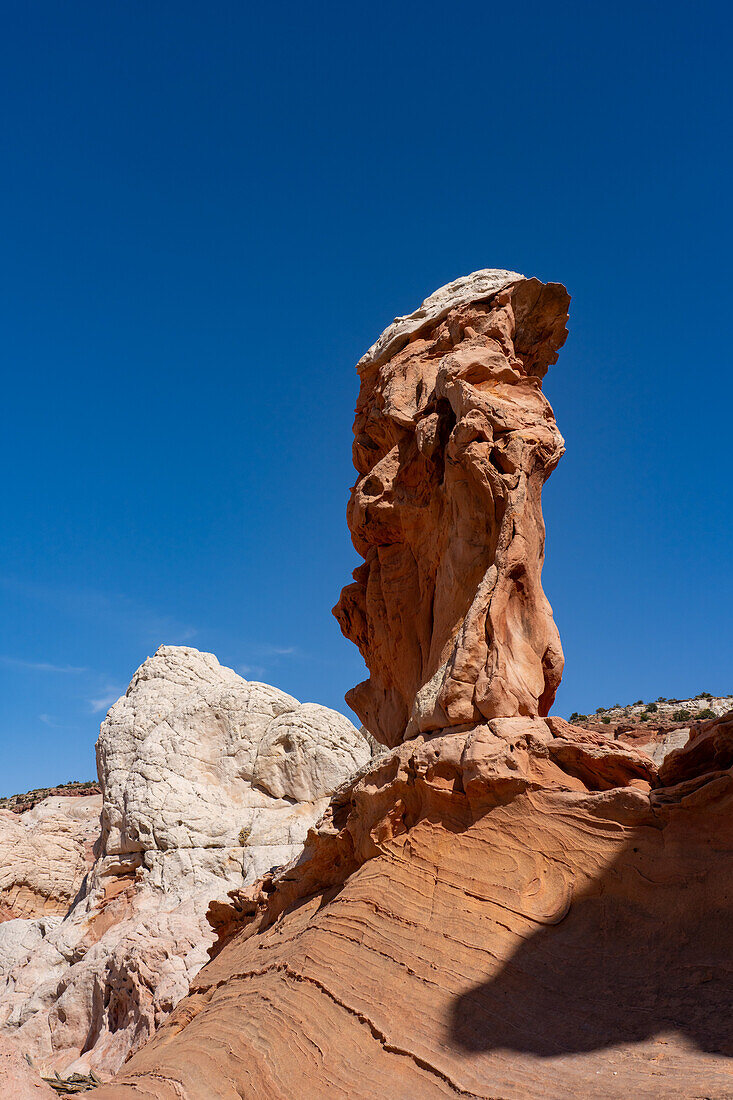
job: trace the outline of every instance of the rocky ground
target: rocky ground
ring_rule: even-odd
[[[671,753],[660,768],[635,749],[556,719],[500,718],[473,729],[415,738],[389,752],[377,765],[335,797],[299,861],[211,908],[220,948],[162,1030],[124,1068],[114,1084],[99,1091],[100,1100],[253,1097],[285,1099],[297,1079],[299,1096],[413,1099],[463,1096],[488,1100],[565,1100],[570,1096],[601,1098],[729,1098],[733,1095],[729,976],[733,929],[727,904],[733,885],[733,716],[702,724],[688,748]]]

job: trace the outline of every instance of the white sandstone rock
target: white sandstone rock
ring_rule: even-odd
[[[57,1095],[48,1085],[44,1083],[11,1040],[0,1035],[0,1093],[9,1100],[52,1100]]]
[[[685,746],[689,740],[690,728],[681,728],[670,731],[657,741],[638,745],[639,751],[643,752],[650,757],[658,767],[671,752]]]
[[[325,798],[370,758],[371,750],[364,737],[354,738],[354,726],[344,717],[316,704],[301,704],[293,710],[283,713],[271,722],[260,744],[255,764],[253,783],[274,797],[310,802]]]
[[[88,876],[86,891],[64,919],[12,920],[0,925],[0,1027],[46,1070],[116,1072],[130,1051],[141,1045],[187,992],[191,979],[207,960],[213,935],[206,919],[208,903],[298,855],[308,830],[322,814],[331,793],[371,758],[371,747],[365,736],[340,714],[313,704],[305,704],[269,685],[248,682],[207,654],[190,648],[163,646],[137,670],[125,695],[111,709],[101,727],[96,751],[103,798],[98,856]]]

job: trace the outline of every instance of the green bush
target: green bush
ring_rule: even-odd
[[[673,721],[683,722],[689,720],[691,717],[691,713],[688,709],[682,708],[673,712],[672,717]]]
[[[709,708],[705,708],[697,713],[697,719],[707,719],[714,718],[715,714],[713,710]]]
[[[649,703],[646,708],[648,713],[657,713],[658,707],[656,703]]]
[[[605,724],[610,724],[611,720],[609,716],[603,716],[601,720]]]

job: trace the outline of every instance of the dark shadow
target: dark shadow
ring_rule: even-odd
[[[672,1030],[684,1034],[703,1051],[733,1057],[733,799],[728,798],[726,812],[708,811],[707,821],[690,814],[676,826],[643,830],[604,876],[579,895],[560,924],[542,927],[523,942],[495,976],[454,1000],[449,1023],[452,1043],[469,1052],[506,1048],[548,1057],[638,1042]]]

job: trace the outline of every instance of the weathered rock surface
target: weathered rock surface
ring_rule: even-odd
[[[83,797],[50,797],[22,814],[0,809],[0,921],[66,914],[94,860],[92,848],[99,835],[99,817],[102,800],[100,795]]]
[[[372,757],[369,743],[343,716],[313,704],[303,704],[269,685],[247,682],[212,656],[186,647],[161,647],[135,674],[126,695],[113,706],[102,725],[97,750],[103,801],[98,854],[79,900],[63,918],[59,914],[0,924],[0,1026],[45,1070],[115,1072],[130,1051],[143,1043],[188,990],[190,979],[204,963],[213,937],[205,915],[209,902],[299,853],[308,830],[325,809],[331,792]],[[48,813],[40,806],[13,821],[16,829],[25,830]]]
[[[348,513],[355,544],[366,560],[336,608],[344,632],[358,643],[372,675],[350,695],[353,707],[381,742],[394,746],[336,792],[297,860],[211,904],[210,918],[218,936],[214,957],[155,1037],[97,1094],[100,1100],[214,1100],[234,1097],[372,1100],[450,1097],[531,1099],[733,1097],[730,959],[733,955],[733,715],[695,727],[690,743],[666,756],[660,768],[637,748],[546,715],[563,669],[559,640],[540,582],[544,539],[540,487],[562,453],[562,442],[539,382],[564,339],[567,301],[565,290],[506,272],[481,272],[435,293],[414,316],[398,319],[364,358],[354,444],[358,478]]]
[[[52,1089],[42,1081],[38,1075],[19,1051],[13,1042],[0,1035],[0,1094],[11,1100],[52,1100],[56,1095]]]
[[[338,1095],[363,1100],[385,1095],[396,1100],[454,1096],[562,1100],[574,1095],[593,1098],[728,1097],[733,1096],[730,961],[733,950],[733,719],[732,715],[709,723],[692,745],[668,757],[660,779],[652,762],[636,751],[557,720],[498,718],[466,732],[422,736],[393,750],[355,783],[335,796],[323,822],[311,832],[302,859],[214,909],[222,947],[164,1026],[98,1099],[210,1100],[241,1095],[282,1100],[296,1091],[306,1100]]]
[[[361,383],[354,427],[354,463],[359,473],[347,514],[355,547],[365,559],[334,609],[344,634],[357,644],[372,675],[346,696],[350,705],[379,741],[391,746],[418,733],[502,716],[547,714],[560,680],[563,662],[559,638],[540,579],[545,547],[540,490],[565,449],[550,406],[542,394],[541,380],[565,340],[569,297],[562,285],[546,284],[509,272],[487,270],[450,284],[427,299],[416,313],[391,325],[359,364]]]

